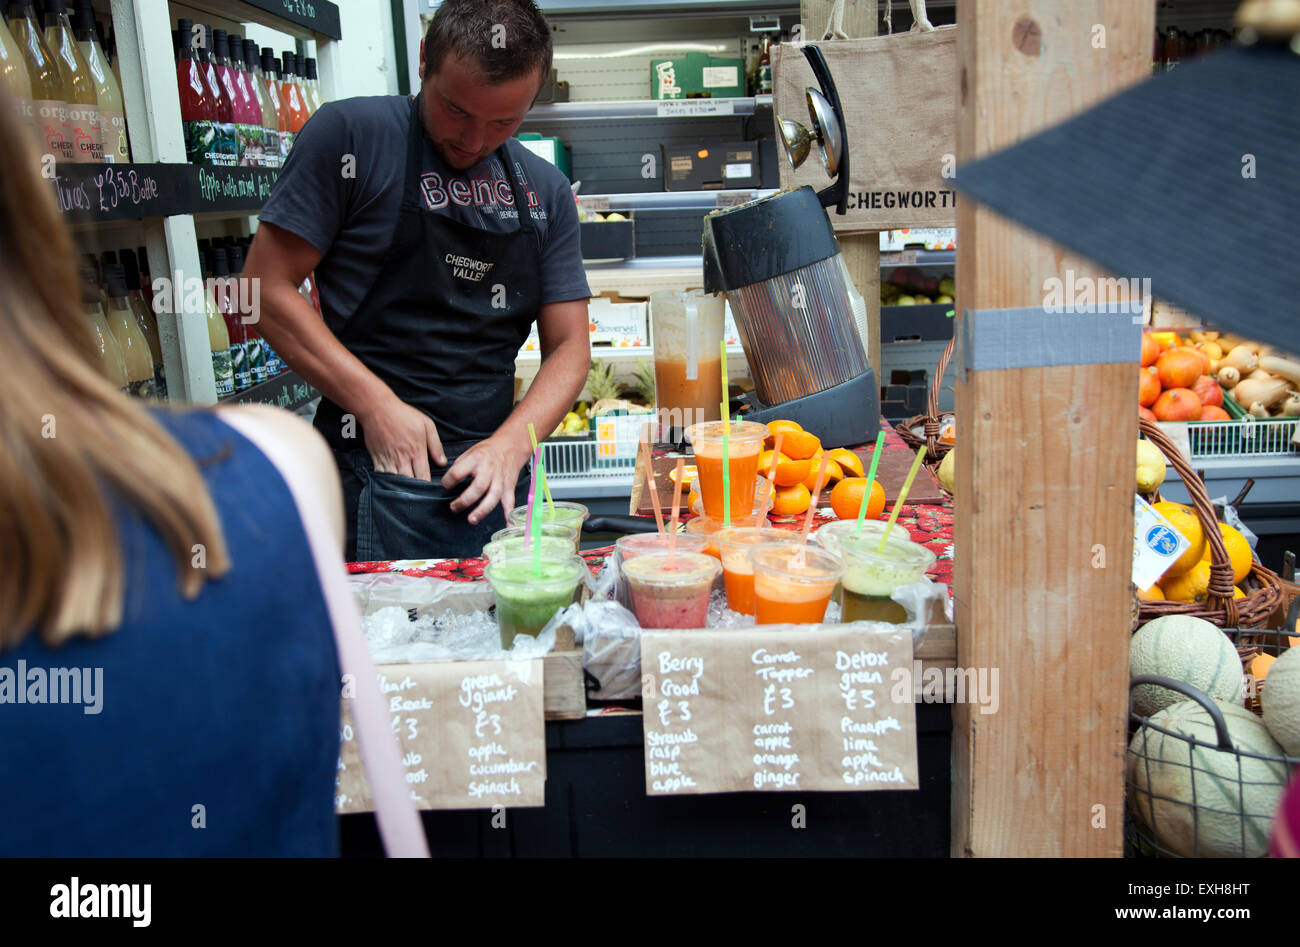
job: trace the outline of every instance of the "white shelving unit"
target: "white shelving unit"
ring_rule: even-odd
[[[113,172],[147,174],[174,180],[197,179],[200,169],[186,162],[171,32],[178,18],[187,17],[246,35],[246,24],[257,24],[303,40],[315,40],[322,94],[326,100],[340,97],[339,7],[325,0],[189,0],[184,4],[158,0],[111,0],[110,10],[117,46],[133,164],[113,166]],[[171,400],[203,405],[217,402],[204,312],[159,313],[159,331]],[[195,202],[192,206],[159,208],[157,215],[146,209],[139,217],[153,277],[197,277],[200,273],[195,214],[247,217],[256,207],[223,210]],[[249,173],[251,169],[208,169],[202,171]],[[99,226],[93,219],[77,223],[78,229]],[[275,172],[263,170],[259,174],[272,180]]]

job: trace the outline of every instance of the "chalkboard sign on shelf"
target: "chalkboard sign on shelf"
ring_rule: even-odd
[[[256,212],[265,203],[278,176],[278,169],[243,167],[216,167],[177,163],[165,164],[75,164],[54,164],[51,181],[58,204],[71,221],[80,223],[143,219],[186,214]]]
[[[295,24],[306,28],[311,31],[337,40],[342,39],[339,9],[337,5],[326,0],[243,0],[241,5],[254,7]],[[276,26],[272,22],[265,25]],[[299,31],[288,30],[295,33]]]
[[[270,404],[291,411],[295,411],[304,406],[320,395],[319,391],[302,379],[294,371],[286,371],[274,377],[223,400],[223,403],[259,403]]]

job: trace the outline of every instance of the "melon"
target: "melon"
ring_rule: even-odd
[[[1217,735],[1210,713],[1196,701],[1182,700],[1161,710],[1135,734],[1129,748],[1128,765],[1131,810],[1136,820],[1153,833],[1159,845],[1182,857],[1261,857],[1267,854],[1271,825],[1288,780],[1288,766],[1283,762],[1258,759],[1219,749]],[[1239,705],[1215,701],[1223,715],[1234,749],[1249,753],[1277,756],[1283,751],[1259,719]],[[1156,726],[1196,739],[1199,744],[1156,730]]]
[[[1158,618],[1142,626],[1130,641],[1130,677],[1146,674],[1160,675],[1194,686],[1209,696],[1231,703],[1240,703],[1243,697],[1244,677],[1240,658],[1232,643],[1219,628],[1205,620],[1183,615],[1171,615]],[[1144,683],[1132,689],[1132,705],[1135,713],[1145,717],[1172,704],[1186,699],[1185,695],[1164,687]]]
[[[1267,684],[1261,690],[1260,704],[1265,724],[1272,736],[1284,749],[1287,756],[1300,758],[1300,648],[1292,647],[1273,663],[1268,671]]]

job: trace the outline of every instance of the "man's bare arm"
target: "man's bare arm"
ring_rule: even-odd
[[[322,255],[308,241],[269,223],[261,223],[245,263],[243,277],[260,279],[261,310],[258,331],[295,372],[356,419],[365,431],[366,445],[377,470],[430,480],[430,455],[439,466],[447,463],[434,424],[424,413],[400,401],[389,387],[342,345],[297,289],[319,262]]]

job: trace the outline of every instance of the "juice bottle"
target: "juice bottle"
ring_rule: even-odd
[[[92,8],[86,0],[79,3],[77,13],[77,42],[95,86],[97,105],[100,117],[103,146],[103,161],[110,163],[127,163],[130,159],[123,100],[116,77],[107,65],[107,58],[98,42]]]
[[[237,392],[245,390],[253,384],[248,358],[248,342],[244,324],[232,307],[229,294],[229,268],[224,248],[217,247],[210,251],[207,279],[209,291],[205,295],[224,324],[228,340],[234,389]]]
[[[233,148],[231,165],[243,164],[244,139],[241,133],[241,126],[246,125],[235,80],[236,74],[231,65],[227,31],[215,28],[211,32],[212,43],[210,54],[221,88],[221,104],[218,109],[220,121],[228,127],[228,137]]]
[[[305,58],[306,75],[308,82],[307,89],[312,115],[319,109],[323,102],[320,87],[317,68],[317,60],[313,58]]]
[[[153,306],[154,295],[152,281],[146,247],[141,246],[136,249],[136,255],[140,270],[141,288],[141,293],[150,311],[154,311]]]
[[[246,357],[252,384],[257,384],[267,380],[273,373],[273,363],[269,347],[257,331],[256,321],[244,322],[244,316],[249,315],[256,317],[257,313],[245,313],[245,308],[251,308],[252,296],[244,290],[244,284],[240,281],[231,283],[229,294],[233,315],[241,322],[246,338]],[[243,268],[243,249],[231,239],[226,251],[231,276],[238,280]]]
[[[218,308],[215,293],[215,286],[211,279],[210,255],[201,255],[202,272],[208,291],[203,293],[210,348],[213,361],[215,386],[218,398],[226,397],[235,393],[236,389],[234,369],[234,358],[237,347],[232,344],[226,322]],[[242,347],[239,351],[242,360]]]
[[[81,163],[103,162],[103,138],[95,82],[77,44],[66,9],[65,0],[45,0],[45,40],[55,59],[61,75],[67,108],[64,134],[71,143],[72,160]],[[65,156],[68,149],[65,142]]]
[[[194,26],[192,20],[181,18],[177,35],[177,76],[183,131],[188,163],[214,165],[217,147],[216,109],[196,55]]]
[[[290,131],[295,135],[300,132],[308,117],[306,109],[302,96],[302,90],[297,80],[296,69],[296,57],[294,53],[286,50],[283,54],[283,77],[281,85],[281,99],[287,102],[289,117]]]
[[[70,141],[65,153],[64,138],[67,104],[63,99],[62,76],[35,20],[32,0],[11,0],[8,10],[10,30],[23,60],[31,87],[32,109],[31,121],[41,153],[53,155],[58,160],[71,160],[71,146]]]
[[[35,129],[31,82],[18,44],[0,17],[0,88],[11,96],[16,106],[21,123],[34,134]]]
[[[276,168],[280,166],[279,155],[279,126],[278,103],[268,86],[262,71],[260,52],[255,41],[244,38],[243,42],[245,63],[249,73],[250,85],[257,97],[261,119],[263,153],[262,158],[264,167]]]
[[[228,39],[229,55],[237,96],[239,124],[238,128],[241,138],[242,154],[241,165],[260,167],[265,165],[261,106],[254,82],[244,62],[244,45],[241,37],[232,35]]]
[[[107,322],[119,346],[127,378],[127,392],[133,396],[148,399],[156,398],[156,386],[153,359],[145,336],[137,323],[135,314],[128,299],[123,267],[119,264],[110,264],[105,267],[109,299]]]
[[[128,380],[120,348],[106,321],[103,308],[100,302],[100,292],[96,284],[94,271],[84,266],[80,270],[83,307],[90,325],[94,345],[103,373],[117,387],[127,391]]]
[[[281,72],[280,64],[269,47],[264,47],[262,51],[262,69],[272,97],[276,105],[280,158],[281,166],[285,161],[294,141],[286,95],[287,91],[280,80]]]
[[[238,161],[238,148],[233,113],[233,101],[223,92],[223,84],[219,76],[213,46],[214,32],[210,26],[200,25],[199,45],[194,51],[206,89],[214,110],[214,144],[210,164],[224,166],[235,166]]]
[[[156,395],[160,400],[167,398],[167,388],[159,335],[155,317],[145,300],[142,290],[140,270],[135,252],[129,249],[123,249],[119,253],[127,291],[127,297],[137,323],[145,337],[153,363]]]

